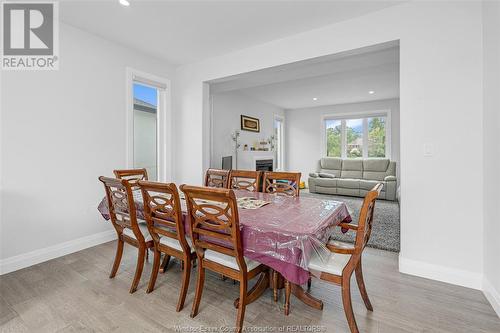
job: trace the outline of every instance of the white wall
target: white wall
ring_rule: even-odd
[[[60,28],[60,71],[1,72],[1,179],[2,183],[1,200],[1,267],[4,272],[101,242],[115,237],[109,223],[105,223],[97,213],[96,206],[104,194],[103,185],[96,179],[101,175],[112,175],[112,170],[126,165],[125,131],[126,89],[126,66],[168,78],[172,72],[168,64],[61,23]]]
[[[212,94],[212,142],[211,167],[217,168],[221,168],[221,160],[223,156],[233,155],[233,167],[236,169],[234,151],[234,142],[231,138],[231,134],[236,130],[240,130],[240,141],[241,146],[238,153],[238,169],[249,170],[255,170],[255,164],[254,157],[262,154],[270,156],[276,154],[273,152],[261,152],[243,151],[244,144],[248,144],[249,148],[256,142],[267,139],[274,134],[274,115],[284,116],[284,110],[278,107],[247,96],[237,91],[231,92]],[[241,130],[240,119],[240,115],[245,115],[256,118],[260,120],[260,133]]]
[[[299,109],[286,110],[286,135],[287,165],[290,170],[299,171],[303,174],[303,180],[306,180],[309,173],[316,171],[319,159],[323,157],[322,148],[323,140],[322,123],[324,115],[343,114],[388,110],[391,115],[391,159],[397,162],[397,166],[399,169],[399,99],[379,100],[378,101],[333,105]]]
[[[177,182],[201,183],[203,171],[209,164],[209,132],[208,119],[209,111],[203,98],[207,91],[203,82],[232,75],[394,40],[400,39],[401,175],[401,238],[400,271],[480,289],[483,269],[483,146],[482,91],[482,41],[481,2],[425,2],[419,1],[406,3],[322,28],[299,34],[194,64],[180,67],[177,72],[177,87],[175,95],[177,143],[176,148]],[[425,143],[434,146],[432,157],[425,157],[423,153]],[[466,184],[460,181],[464,175],[475,175],[475,180]],[[469,154],[463,152],[474,152],[473,164]]]
[[[500,316],[500,204],[500,99],[500,2],[489,1],[483,3],[484,81],[484,128],[483,132],[484,144],[484,201],[485,221],[484,236],[485,234],[484,249],[484,285],[485,293],[495,308],[496,312]]]

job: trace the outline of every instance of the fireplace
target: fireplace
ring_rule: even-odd
[[[255,170],[258,171],[273,171],[273,159],[260,159],[255,161]]]

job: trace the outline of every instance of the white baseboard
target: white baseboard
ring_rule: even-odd
[[[444,266],[431,264],[402,257],[400,253],[399,258],[399,272],[430,279],[457,285],[475,289],[482,290],[482,274],[468,271],[460,270]]]
[[[116,231],[113,229],[62,243],[37,250],[0,260],[0,275],[5,274],[43,262],[59,257],[72,253],[116,239]]]
[[[488,279],[484,278],[483,279],[483,293],[490,303],[498,316],[499,318],[500,316],[500,292],[496,290],[492,284],[490,283]]]

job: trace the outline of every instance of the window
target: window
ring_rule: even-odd
[[[386,117],[374,117],[372,118],[368,118],[368,157],[386,157]]]
[[[158,162],[157,150],[157,122],[158,90],[157,88],[134,82],[133,87],[134,106],[133,109],[133,150],[133,168],[144,168],[148,171],[149,180],[157,181]]]
[[[150,180],[165,181],[171,179],[172,161],[171,148],[172,136],[171,105],[170,80],[128,67],[126,71],[127,92],[126,97],[126,168],[146,168]]]
[[[342,156],[341,152],[342,148],[342,126],[340,120],[326,120],[326,124],[327,146],[327,156],[336,157],[340,157]]]
[[[346,137],[346,156],[349,158],[358,158],[363,156],[364,146],[363,141],[363,119],[350,119],[345,121],[346,125],[345,124],[346,131],[345,129]]]
[[[351,117],[340,117],[328,116],[324,118],[326,151],[326,156],[348,158],[390,158],[390,128],[388,125],[389,118],[388,113],[379,113],[371,115]]]
[[[276,170],[284,170],[284,120],[283,118],[279,116],[275,116],[274,125],[275,133],[275,137],[276,165]]]

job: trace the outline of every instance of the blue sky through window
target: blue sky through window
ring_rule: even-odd
[[[364,132],[363,131],[363,119],[348,119],[350,120],[346,120],[346,126],[352,128],[355,132],[360,133]],[[334,128],[338,126],[341,126],[341,120],[337,120],[331,119],[330,120],[326,120],[326,128]]]
[[[134,83],[133,86],[133,90],[134,98],[144,101],[155,106],[157,106],[157,89],[147,86],[136,83]]]
[[[352,128],[355,132],[360,133],[364,132],[363,131],[363,119],[350,119],[346,121],[346,126]]]

